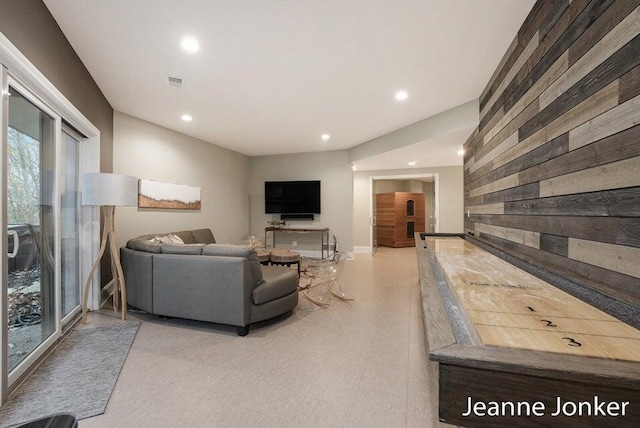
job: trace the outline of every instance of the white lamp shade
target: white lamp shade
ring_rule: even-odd
[[[84,173],[82,179],[82,205],[101,206],[136,206],[138,199],[138,178],[124,175],[108,173]]]

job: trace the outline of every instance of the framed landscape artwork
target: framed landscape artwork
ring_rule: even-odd
[[[182,209],[189,210],[197,210],[201,209],[201,187],[162,182],[144,179],[139,179],[139,185],[138,206],[141,208]]]

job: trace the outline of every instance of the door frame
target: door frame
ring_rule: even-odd
[[[416,174],[379,175],[369,177],[369,216],[370,220],[369,225],[369,239],[370,253],[375,254],[373,238],[375,224],[374,217],[374,197],[373,182],[379,180],[407,180],[423,178],[433,178],[434,182],[434,197],[435,201],[434,214],[436,218],[436,223],[434,229],[435,234],[439,232],[439,216],[439,173],[418,173]]]

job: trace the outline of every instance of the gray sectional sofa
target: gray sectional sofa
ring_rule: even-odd
[[[298,276],[295,270],[278,266],[262,266],[259,262],[255,250],[245,246],[216,244],[210,228],[188,231],[170,232],[180,237],[184,244],[156,243],[158,234],[145,235],[128,241],[126,247],[121,248],[121,257],[127,289],[127,300],[130,305],[153,314],[225,324],[236,326],[240,337],[248,334],[250,324],[272,318],[292,310],[298,303]]]

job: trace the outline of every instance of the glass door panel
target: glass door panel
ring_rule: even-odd
[[[80,305],[80,263],[79,256],[80,252],[79,233],[80,216],[79,209],[79,139],[72,131],[64,129],[62,133],[63,151],[63,180],[61,200],[61,265],[62,269],[61,276],[62,318],[69,314]]]
[[[55,168],[54,119],[32,103],[14,88],[10,87],[8,106],[7,173],[7,220],[11,238],[8,257],[8,371],[12,371],[44,341],[56,331],[55,298],[54,227],[54,172]]]

